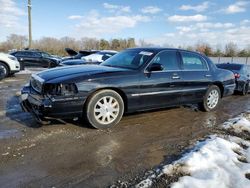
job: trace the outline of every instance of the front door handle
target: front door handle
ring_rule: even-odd
[[[213,75],[207,74],[206,73],[205,77],[211,77]]]
[[[171,77],[173,78],[171,79],[180,79],[180,76],[176,75]]]

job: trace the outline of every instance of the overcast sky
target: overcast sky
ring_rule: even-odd
[[[200,41],[207,42],[214,46],[218,44],[224,45],[225,43],[234,42],[240,47],[244,47],[250,45],[250,0],[212,0],[208,1],[194,0],[153,0],[109,0],[105,1],[97,0],[32,0],[32,14],[33,38],[38,39],[44,36],[60,38],[66,36],[74,37],[78,39],[84,37],[92,37],[109,39],[114,38],[122,38],[133,37],[137,39],[143,39],[148,42],[158,45],[170,44],[176,47],[180,45],[185,46],[194,44]],[[17,34],[28,35],[27,22],[27,0],[0,0],[0,41],[4,41],[8,35],[13,33]]]

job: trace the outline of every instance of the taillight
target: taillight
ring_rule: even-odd
[[[236,79],[240,78],[240,74],[238,73],[234,73],[234,75]]]

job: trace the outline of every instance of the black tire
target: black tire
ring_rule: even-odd
[[[3,68],[3,73],[2,77],[4,78],[9,76],[10,72],[8,66],[5,64],[1,62],[0,61],[0,66],[4,67]]]
[[[95,128],[100,129],[104,129],[111,128],[118,124],[122,117],[124,112],[124,103],[122,97],[116,92],[112,90],[105,89],[97,92],[92,95],[86,102],[85,108],[84,111],[84,116],[88,123]],[[111,114],[110,116],[111,112],[112,110],[112,116]]]
[[[217,108],[220,101],[221,96],[221,92],[218,86],[214,85],[211,85],[208,89],[203,99],[203,103],[202,101],[199,105],[202,110],[208,112],[216,109]],[[217,93],[218,96],[217,101],[215,99],[214,103],[210,101],[212,100],[208,99],[211,98],[212,91],[213,93]],[[211,105],[211,103],[213,104],[215,105]]]
[[[242,89],[241,94],[242,96],[243,94],[243,96],[248,94],[249,86],[249,84],[247,83],[245,84],[244,85]]]

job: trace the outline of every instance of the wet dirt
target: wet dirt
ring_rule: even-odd
[[[176,158],[187,146],[192,145],[195,141],[208,135],[216,129],[218,125],[226,120],[250,109],[250,95],[246,96],[239,96],[235,95],[222,99],[220,106],[216,111],[207,113],[197,110],[195,106],[178,107],[174,108],[127,115],[121,121],[118,126],[111,130],[106,131],[102,131],[90,128],[84,125],[79,121],[59,122],[54,122],[53,125],[43,126],[38,126],[30,114],[22,112],[17,95],[19,90],[28,80],[30,75],[23,74],[8,78],[0,81],[0,187],[107,187],[118,180],[127,181],[142,174],[162,162],[170,162]]]

